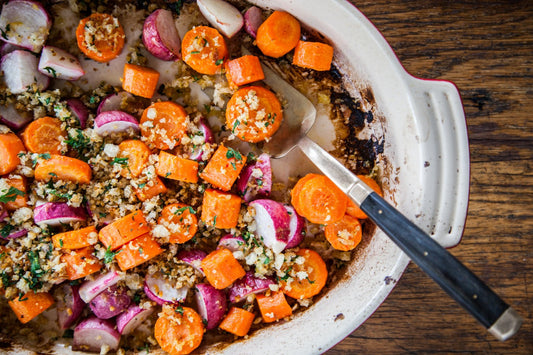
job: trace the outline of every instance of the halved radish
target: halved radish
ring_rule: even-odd
[[[94,131],[98,134],[102,136],[110,135],[114,133],[124,132],[130,129],[139,130],[139,124],[136,118],[122,111],[105,111],[96,116],[94,123]]]
[[[218,29],[223,34],[227,37],[230,38],[238,32],[242,27],[244,23],[243,16],[237,8],[225,1],[221,0],[197,0],[197,4],[201,12],[211,25]]]
[[[125,311],[131,303],[131,299],[128,295],[126,289],[114,285],[109,287],[90,301],[89,306],[95,316],[101,319],[109,319]]]
[[[149,298],[154,301],[160,305],[167,303],[175,302],[179,302],[185,299],[187,295],[189,288],[187,287],[176,288],[174,284],[168,279],[164,278],[163,274],[159,273],[154,273],[156,274],[147,275],[145,279],[144,291]]]
[[[242,171],[237,182],[237,188],[242,195],[245,201],[248,202],[259,196],[263,196],[264,197],[269,196],[272,188],[272,170],[270,156],[266,152],[257,157],[257,160],[251,164],[246,166]]]
[[[262,10],[258,7],[252,5],[244,14],[244,23],[245,31],[249,34],[254,38],[256,38],[257,30],[263,21],[262,16]]]
[[[265,245],[273,250],[274,253],[279,253],[286,247],[290,230],[290,217],[287,211],[281,203],[267,199],[260,199],[251,202],[250,204],[255,210],[256,233],[262,240]]]
[[[51,226],[57,226],[67,223],[86,220],[87,216],[86,211],[84,207],[74,207],[62,202],[46,202],[34,207],[34,221],[38,224],[42,223]]]
[[[148,16],[145,21],[143,27],[143,32],[142,37],[144,45],[151,54],[160,59],[168,61],[181,58],[181,42],[171,11],[163,9],[158,9]]]
[[[89,303],[95,297],[106,289],[118,283],[122,279],[122,275],[116,271],[112,270],[107,273],[99,275],[95,280],[86,281],[80,286],[79,293],[81,298],[85,303]]]
[[[66,329],[76,322],[84,309],[85,305],[79,294],[79,286],[71,285],[67,283],[64,283],[58,287],[54,295],[57,300],[58,323],[61,329]]]
[[[203,275],[205,275],[201,267],[201,262],[207,255],[207,253],[201,250],[194,249],[192,250],[184,250],[179,252],[177,256],[178,260],[186,264],[191,266]]]
[[[30,50],[36,53],[40,52],[48,36],[52,23],[50,17],[45,9],[39,2],[27,0],[12,0],[3,5],[0,17],[0,29],[2,29],[2,37],[5,42],[17,45]]]
[[[148,318],[154,311],[154,307],[146,308],[142,308],[136,305],[131,305],[127,310],[119,315],[116,320],[117,324],[117,329],[120,334],[125,335],[130,333],[134,330]]]
[[[18,94],[26,91],[32,84],[36,84],[37,88],[43,90],[47,88],[49,84],[49,78],[38,71],[38,59],[30,52],[23,50],[15,50],[2,57],[0,64],[0,68],[4,75],[4,80],[11,93]]]
[[[223,247],[233,252],[240,250],[242,250],[242,246],[246,243],[245,242],[243,238],[239,236],[235,236],[231,234],[228,234],[224,236],[219,240],[218,247]]]
[[[4,42],[0,44],[0,57],[1,57],[15,50],[20,50],[25,48],[9,43]]]
[[[198,312],[204,320],[207,330],[215,328],[220,323],[224,316],[227,309],[227,303],[225,293],[221,290],[215,288],[209,284],[197,284],[195,287]]]
[[[85,129],[87,120],[89,115],[89,112],[87,108],[84,103],[80,100],[76,98],[72,98],[67,100],[67,106],[74,115],[77,118],[80,125],[80,128]]]
[[[199,123],[198,127],[199,131],[198,135],[203,137],[203,143],[214,143],[214,136],[211,129],[203,119]],[[190,159],[198,161],[201,161],[204,153],[203,144],[200,144],[196,147],[195,147],[189,156]],[[193,143],[194,145],[194,140]]]
[[[133,95],[126,91],[119,91],[121,92],[111,94],[105,97],[100,103],[97,109],[97,115],[105,111],[120,111],[122,107],[123,103],[133,98]]]
[[[77,58],[63,49],[51,46],[44,46],[41,55],[38,66],[38,69],[41,73],[50,77],[67,80],[77,80],[86,73],[85,72]]]
[[[269,277],[260,278],[255,276],[252,271],[248,271],[244,277],[234,282],[230,288],[229,287],[228,296],[230,302],[235,303],[239,302],[245,299],[248,295],[261,293],[269,289],[269,286],[276,284],[273,278]]]
[[[29,112],[20,112],[16,110],[14,104],[10,104],[6,106],[0,106],[0,122],[4,124],[10,128],[16,131],[20,130],[30,122],[33,120],[33,114]]]
[[[72,349],[76,350],[96,352],[101,352],[102,347],[106,347],[110,350],[117,350],[120,342],[120,333],[116,330],[113,321],[99,319],[94,316],[83,321],[75,328],[73,338]]]
[[[288,213],[290,217],[290,230],[287,244],[285,248],[293,248],[299,245],[303,240],[305,236],[305,227],[306,223],[304,218],[298,214],[292,206],[288,205],[284,205],[284,206]]]

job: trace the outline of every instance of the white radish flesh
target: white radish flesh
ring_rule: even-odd
[[[201,12],[211,25],[218,29],[223,34],[227,37],[230,38],[236,34],[242,27],[244,23],[243,17],[239,10],[227,2],[222,0],[197,0],[198,6]]]
[[[150,53],[161,60],[169,61],[181,58],[181,42],[172,14],[169,10],[162,9],[158,9],[148,16],[144,22],[142,38],[145,46]]]
[[[211,129],[203,119],[202,119],[198,125],[199,133],[204,139],[204,144],[199,144],[197,147],[195,147],[189,156],[190,159],[198,161],[201,161],[204,153],[203,148],[205,143],[214,143],[214,136]]]
[[[306,223],[304,218],[298,214],[293,207],[288,205],[284,205],[284,206],[288,213],[290,217],[290,230],[287,244],[285,248],[293,248],[299,245],[303,240],[305,236],[305,229]]]
[[[140,307],[136,305],[132,305],[124,312],[119,315],[116,320],[117,324],[117,329],[120,334],[125,335],[129,334],[145,321],[154,311],[154,308],[151,307],[146,309]]]
[[[237,188],[242,195],[245,201],[248,202],[259,196],[266,197],[270,195],[272,188],[272,170],[270,156],[266,152],[257,157],[257,160],[251,164],[246,166],[241,173],[237,182]]]
[[[240,250],[242,250],[242,248],[245,243],[244,239],[238,236],[235,236],[231,234],[229,234],[224,236],[219,240],[218,247],[223,247],[233,252]]]
[[[174,284],[169,280],[165,279],[163,275],[159,273],[155,273],[157,274],[147,275],[145,281],[145,285],[144,289],[147,296],[154,301],[160,305],[162,305],[166,303],[179,302],[185,299],[187,295],[189,288],[187,287],[176,288]]]
[[[86,211],[84,207],[74,207],[62,202],[47,202],[34,207],[34,221],[38,224],[45,224],[51,226],[58,226],[62,224],[66,224],[71,222],[84,221],[87,217]]]
[[[244,14],[244,23],[245,31],[249,34],[254,38],[256,38],[257,30],[263,21],[262,16],[262,10],[258,7],[252,5]]]
[[[231,303],[235,303],[239,302],[245,299],[248,295],[253,294],[261,293],[268,290],[270,285],[273,285],[277,283],[270,277],[260,278],[255,276],[253,272],[248,271],[244,277],[234,282],[230,288],[228,292],[228,297]]]
[[[0,64],[0,68],[4,75],[4,81],[11,93],[18,94],[27,91],[32,84],[35,84],[39,90],[43,90],[47,88],[49,84],[49,78],[38,71],[38,59],[30,52],[23,50],[15,50],[2,57]]]
[[[79,286],[72,286],[67,283],[63,283],[56,291],[55,294],[57,301],[58,322],[61,329],[66,329],[75,323],[81,314],[85,306],[85,304],[79,295]]]
[[[222,320],[227,309],[227,303],[225,294],[222,290],[218,290],[208,284],[198,284],[195,287],[197,305],[199,314],[205,322],[207,330],[215,328]]]
[[[85,72],[77,58],[63,49],[51,46],[45,46],[42,51],[38,66],[38,69],[41,73],[50,77],[67,80],[77,80],[86,73]]]
[[[117,93],[111,94],[105,97],[100,103],[97,109],[97,115],[105,111],[120,111],[123,107],[123,105],[127,103],[127,101],[132,99],[133,95],[126,91],[122,91]]]
[[[106,289],[118,283],[122,279],[122,275],[115,271],[110,271],[110,272],[100,275],[93,280],[87,281],[83,283],[80,287],[79,292],[81,298],[85,303],[89,303],[95,297]]]
[[[100,352],[102,347],[107,347],[111,350],[117,350],[120,342],[120,333],[115,328],[115,326],[112,321],[99,319],[94,316],[83,321],[75,328],[74,333],[72,347],[73,350],[89,351],[94,352]]]
[[[132,116],[124,112],[120,111],[104,111],[98,115],[95,119],[94,126],[94,131],[98,134],[102,136],[111,135],[109,134],[124,132],[130,129],[137,131],[140,129],[138,121]]]
[[[264,199],[261,199],[250,202],[250,206],[255,209],[256,234],[261,238],[266,247],[271,248],[274,253],[279,253],[286,247],[290,230],[290,217],[287,211],[281,203],[272,200]]]
[[[10,128],[16,131],[20,130],[33,120],[33,114],[26,112],[20,112],[16,110],[13,104],[9,104],[8,106],[0,106],[0,122],[4,124]]]

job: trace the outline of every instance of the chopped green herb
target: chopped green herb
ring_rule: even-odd
[[[180,214],[180,215],[186,210],[187,210],[192,214],[196,214],[196,211],[190,206],[183,206],[185,207],[178,208],[174,213],[175,215]]]
[[[237,151],[230,147],[228,147],[228,151],[226,153],[226,158],[230,159],[233,158],[239,161],[242,161],[242,155]]]
[[[57,174],[53,173],[54,172],[49,172],[48,176],[49,175],[53,177],[57,177]]]
[[[5,28],[6,29],[1,29],[0,27],[0,32],[2,37],[7,40],[8,39],[7,34],[10,30],[10,24],[8,23]]]
[[[168,2],[168,6],[172,12],[176,13],[179,17],[181,9],[183,5],[183,0],[177,0],[177,1],[169,3]]]
[[[138,188],[143,189],[146,185],[148,183],[140,183],[142,184],[138,184]]]
[[[23,196],[26,194],[22,191],[16,188],[11,186],[5,194],[1,195],[0,196],[0,202],[4,203],[11,202],[16,200],[17,196]]]
[[[213,226],[216,226],[217,219],[217,215],[215,215],[213,219]]]
[[[55,78],[57,78],[56,70],[54,68],[50,67],[44,67],[44,71],[45,70]]]
[[[223,59],[219,59],[215,62],[215,66],[216,64],[217,66],[222,64],[223,63]]]
[[[124,157],[120,158],[121,157],[115,157],[111,163],[114,164],[119,164],[125,166],[129,165],[128,164],[128,157]]]
[[[180,306],[178,306],[175,310],[175,312],[180,314],[181,315],[185,314],[184,313],[184,309]]]
[[[191,51],[191,54],[200,54],[200,51]]]
[[[28,299],[28,298],[23,296],[25,295],[21,293],[19,293],[18,301],[20,302],[23,301],[27,301]]]
[[[119,253],[120,253],[121,250],[116,251],[116,252],[111,251],[111,247],[108,247],[106,250],[104,257],[104,263],[107,264],[111,263],[116,255]]]
[[[76,128],[76,133],[74,136],[69,133],[65,143],[70,147],[77,152],[77,156],[86,161],[89,158],[82,152],[86,149],[89,148],[91,144],[89,138],[85,136],[82,130]]]

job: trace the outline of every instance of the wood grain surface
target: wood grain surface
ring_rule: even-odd
[[[532,318],[533,288],[533,122],[533,1],[445,0],[349,0],[371,20],[389,42],[408,72],[422,78],[450,80],[456,84],[462,96],[467,121],[471,156],[471,181],[469,210],[463,240],[451,252],[473,271],[524,317],[525,321],[519,333],[505,343],[496,340],[468,314],[455,303],[415,265],[411,263],[390,296],[370,318],[347,338],[328,351],[328,355],[344,354],[443,353],[533,354],[533,323]]]

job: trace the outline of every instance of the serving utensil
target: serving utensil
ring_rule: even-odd
[[[317,110],[309,100],[272,70],[263,65],[265,76],[264,82],[283,97],[287,103],[284,107],[284,121],[279,129],[269,142],[261,148],[275,158],[281,158],[297,147],[328,177],[361,208],[373,222],[399,246],[401,250],[437,283],[445,291],[463,307],[499,340],[506,340],[517,332],[522,322],[522,317],[456,258],[365,184],[338,161],[307,136],[308,132],[314,124]]]

